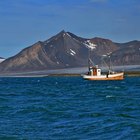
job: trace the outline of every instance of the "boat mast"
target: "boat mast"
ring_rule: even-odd
[[[109,75],[111,71],[111,62],[110,55],[108,56],[109,58]]]
[[[90,71],[91,64],[94,65],[92,60],[90,59],[91,55],[91,50],[92,52],[93,48],[94,50],[96,45],[90,42],[87,43],[89,43],[88,48],[88,67]]]
[[[88,68],[90,71],[90,49],[88,49]]]
[[[88,51],[88,67],[90,71],[90,68],[93,64],[94,66],[94,64],[90,57],[91,57],[91,51],[94,49],[89,48]]]
[[[109,74],[110,74],[112,70],[113,72],[112,64],[111,57],[112,56],[108,55],[109,59]]]

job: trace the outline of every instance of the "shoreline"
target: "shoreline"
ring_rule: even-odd
[[[42,76],[42,78],[49,77],[79,77],[83,74],[73,73],[60,73],[56,74],[40,75],[42,74],[38,75],[34,74],[36,75],[21,75],[23,74],[19,75],[0,75],[0,78],[4,77],[2,78],[6,77],[9,78],[7,77],[19,78],[17,77],[22,78],[31,78],[29,77],[34,78],[39,78],[37,77],[41,78]],[[124,76],[127,77],[140,77],[140,71],[126,71],[128,72],[124,72]]]
[[[48,70],[37,71],[21,72],[5,73],[0,73],[0,77],[40,77],[57,76],[81,76],[83,74],[87,73],[88,69],[88,67],[80,67],[76,68],[68,68],[64,69]],[[140,65],[133,65],[131,66],[115,66],[113,70],[117,72],[118,71],[123,71],[125,76],[129,77],[132,76],[140,76]],[[108,69],[105,67],[101,67],[102,71],[102,73],[107,72]]]
[[[140,76],[140,71],[127,71],[129,72],[124,72],[124,75],[128,77],[131,77]]]
[[[140,76],[140,71],[131,71],[133,72],[130,71],[128,72],[124,72],[124,76],[131,77]],[[61,76],[59,77],[64,76],[73,76],[71,77],[81,76],[81,74],[72,74],[66,73],[68,74],[64,73],[66,74],[51,74],[47,76]]]

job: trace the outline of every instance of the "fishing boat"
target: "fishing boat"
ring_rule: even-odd
[[[92,59],[88,58],[88,73],[81,76],[85,79],[88,80],[123,80],[124,78],[124,72],[116,72],[112,70],[111,65],[111,58],[110,61],[108,68],[109,66],[108,71],[109,72],[107,72],[103,74],[102,73],[101,67],[100,69],[98,66],[99,65],[92,65],[91,67],[91,60]],[[110,59],[110,56],[109,57]]]
[[[102,74],[101,71],[101,69],[96,65],[97,66],[89,67],[89,70],[87,74],[82,75],[84,79],[89,80],[123,80],[124,78],[124,72],[117,72],[111,71],[109,70],[106,74]]]

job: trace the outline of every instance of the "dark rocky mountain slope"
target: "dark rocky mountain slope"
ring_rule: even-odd
[[[17,72],[34,71],[43,70],[56,69],[67,68],[80,67],[87,66],[88,59],[89,49],[92,49],[94,51],[90,51],[90,55],[91,59],[93,59],[95,64],[99,64],[100,65],[102,63],[101,58],[106,55],[111,54],[114,65],[127,65],[140,64],[140,42],[136,41],[125,43],[119,44],[121,43],[115,43],[110,40],[107,39],[97,38],[88,39],[79,37],[69,32],[62,31],[56,35],[45,41],[40,41],[27,48],[26,48],[13,57],[7,59],[3,62],[0,65],[0,72]]]
[[[126,65],[140,65],[140,41],[130,41],[132,42],[122,43],[116,43],[116,44],[119,48],[118,50],[113,52],[111,55],[112,60],[115,65],[123,65],[121,64]]]

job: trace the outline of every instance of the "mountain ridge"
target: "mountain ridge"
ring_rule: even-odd
[[[0,72],[12,72],[33,71],[43,70],[56,69],[67,68],[82,67],[87,66],[89,52],[89,48],[95,50],[90,52],[90,57],[94,60],[95,64],[97,64],[101,65],[101,56],[110,54],[115,65],[127,65],[140,64],[139,59],[140,61],[140,41],[132,41],[125,43],[116,43],[108,39],[105,39],[97,37],[89,39],[87,38],[83,38],[75,35],[75,34],[62,30],[62,31],[48,39],[44,41],[39,41],[28,47],[22,50],[17,54],[7,59],[0,64]]]

